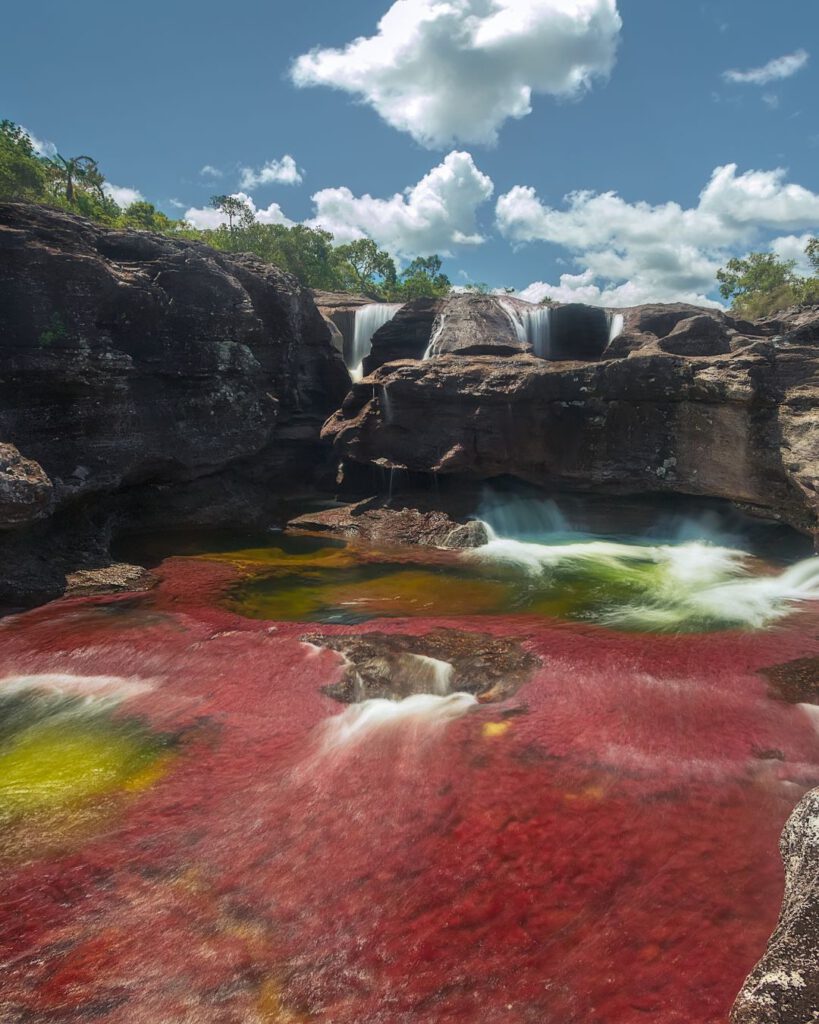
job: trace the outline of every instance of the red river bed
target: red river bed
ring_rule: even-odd
[[[784,881],[776,843],[784,821],[804,790],[819,782],[819,739],[807,708],[770,699],[760,668],[819,653],[819,622],[814,611],[801,609],[771,629],[678,636],[644,635],[528,615],[398,619],[320,631],[421,633],[443,625],[520,638],[543,662],[531,680],[503,704],[481,705],[435,728],[396,722],[330,752],[322,746],[322,723],[345,709],[321,691],[342,673],[341,657],[300,643],[309,626],[243,618],[221,608],[216,597],[235,571],[229,564],[171,558],[162,565],[160,589],[138,597],[67,599],[0,623],[2,676],[57,674],[121,677],[149,684],[113,710],[112,727],[129,717],[168,741],[151,774],[73,807],[6,819],[0,841],[0,1022],[6,1024],[58,1024],[81,1021],[139,1024],[312,1022],[323,1024],[700,1024],[722,1021],[776,921]]]

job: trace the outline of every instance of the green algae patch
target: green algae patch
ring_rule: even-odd
[[[24,693],[2,698],[0,702],[0,818],[16,818],[30,814],[65,810],[114,792],[134,792],[148,787],[164,773],[172,753],[168,737],[154,735],[139,719],[115,715],[112,708],[61,696]]]

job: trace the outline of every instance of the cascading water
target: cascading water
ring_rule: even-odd
[[[444,329],[445,317],[445,313],[441,312],[436,318],[433,325],[428,345],[422,357],[423,361],[430,359],[436,354],[434,350],[436,344]]]
[[[356,381],[361,379],[363,372],[362,363],[371,351],[373,337],[380,328],[393,319],[403,304],[373,303],[358,308],[355,313],[354,330],[352,345],[347,362],[348,369],[352,379]]]
[[[519,342],[531,344],[534,355],[540,358],[547,359],[551,357],[550,345],[551,337],[551,309],[546,306],[532,306],[528,308],[517,306],[506,300],[500,300],[501,305],[509,317],[515,329]]]
[[[620,313],[609,313],[609,345],[623,333],[624,325],[624,316]]]

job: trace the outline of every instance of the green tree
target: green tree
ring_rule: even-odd
[[[82,155],[68,159],[58,153],[47,161],[55,185],[62,189],[67,204],[73,207],[76,203],[78,190],[91,192],[102,202],[105,197],[102,187],[105,180],[94,157]]]
[[[806,254],[816,274],[819,274],[819,237],[815,237],[810,239],[806,247]]]
[[[35,153],[29,136],[20,126],[8,120],[1,120],[0,125],[0,198],[10,200],[20,199],[41,200],[46,197],[46,171],[42,161]]]
[[[341,270],[349,279],[349,286],[360,293],[380,297],[394,288],[397,282],[397,276],[395,264],[389,254],[379,249],[374,241],[368,237],[336,247],[336,255],[341,264]]]
[[[442,273],[442,260],[438,255],[426,257],[419,257],[413,260],[402,273],[393,297],[402,301],[407,301],[413,298],[424,297],[443,297],[451,291],[452,286],[448,277]]]
[[[211,207],[221,212],[227,217],[229,230],[233,231],[235,227],[247,227],[254,222],[254,217],[249,205],[243,200],[231,195],[214,195],[210,201]]]
[[[747,257],[731,259],[717,274],[721,295],[732,303],[732,309],[741,316],[755,318],[767,315],[801,300],[801,290],[805,281],[795,273],[795,260],[783,260],[774,253],[752,252]]]
[[[117,219],[118,225],[123,227],[161,233],[176,233],[181,223],[168,217],[149,202],[140,200],[132,203],[124,209]]]

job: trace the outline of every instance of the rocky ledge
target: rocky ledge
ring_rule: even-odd
[[[727,499],[746,509],[781,520],[816,536],[819,508],[819,307],[803,308],[752,325],[721,313],[683,305],[654,305],[610,314],[605,334],[581,309],[554,317],[560,328],[561,358],[537,358],[530,343],[516,347],[507,332],[493,354],[475,354],[475,321],[487,311],[473,310],[467,349],[446,342],[445,323],[428,357],[384,362],[356,385],[324,428],[324,437],[333,441],[348,480],[365,489],[387,471],[478,481],[508,475],[544,487],[622,494],[678,493]],[[402,313],[409,335],[419,329],[410,304]],[[576,349],[584,358],[562,358],[572,346],[573,330],[578,332]],[[382,330],[373,341],[381,361],[386,354]],[[401,349],[398,316],[388,336]],[[589,342],[590,331],[598,340],[598,353]]]
[[[140,232],[110,230],[83,219],[43,207],[0,203],[0,603],[28,602],[62,593],[68,570],[107,564],[107,537],[114,525],[246,523],[263,517],[272,500],[330,468],[329,449],[318,440],[321,424],[344,398],[350,379],[312,297],[293,277],[249,256],[220,253],[199,244]]]

